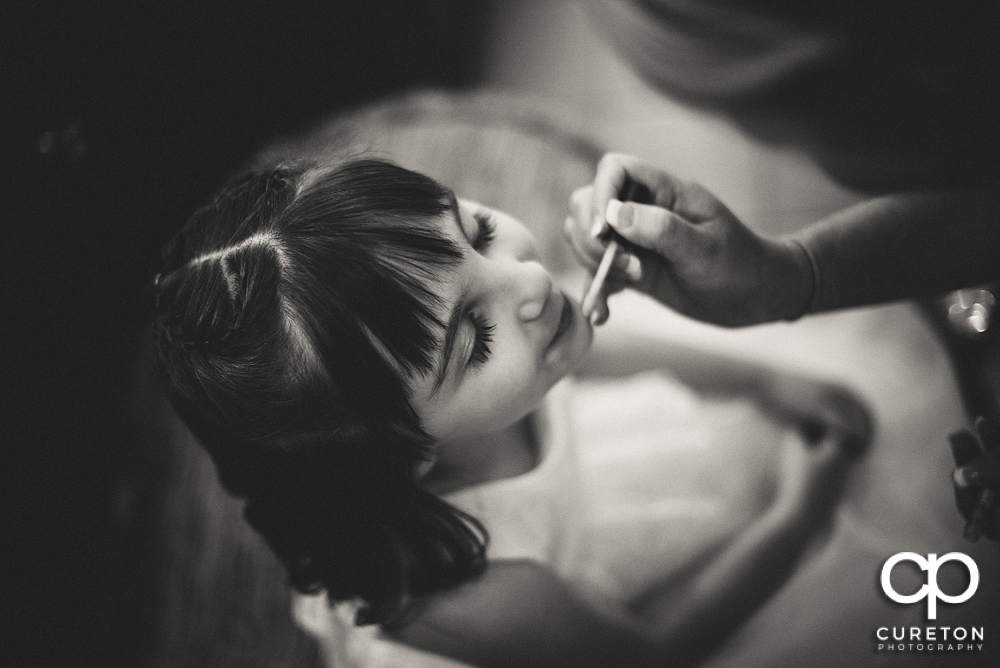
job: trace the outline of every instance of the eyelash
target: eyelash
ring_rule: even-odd
[[[473,216],[478,226],[478,233],[473,247],[476,251],[481,253],[488,249],[489,246],[494,239],[496,230],[496,224],[491,213],[484,211],[477,211]]]
[[[490,349],[489,345],[493,340],[493,334],[495,326],[487,323],[485,319],[480,315],[475,313],[470,313],[470,319],[473,325],[475,332],[475,337],[472,350],[468,362],[468,366],[477,366],[486,362],[490,355]]]

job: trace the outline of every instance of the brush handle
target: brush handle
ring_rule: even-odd
[[[584,316],[589,319],[594,311],[599,293],[605,281],[611,266],[620,247],[616,239],[612,239],[606,248],[592,282],[582,302],[581,307]]]
[[[585,317],[590,319],[596,306],[598,296],[618,252],[623,242],[627,243],[622,236],[610,228],[607,232],[612,238],[606,248],[593,280],[582,301],[581,308]],[[640,203],[652,203],[652,194],[646,186],[628,178],[620,194],[619,200],[623,202],[630,201]]]

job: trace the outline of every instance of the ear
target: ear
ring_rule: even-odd
[[[322,664],[331,668],[356,665],[357,661],[350,657],[347,650],[345,623],[331,607],[325,594],[305,595],[293,591],[291,603],[291,611],[293,619],[302,630],[316,641],[323,659]]]
[[[334,621],[333,617],[334,613],[328,603],[325,593],[310,595],[301,594],[296,592],[292,596],[291,606],[293,619],[304,631],[317,640],[322,640],[329,636],[333,628]]]
[[[437,458],[436,455],[432,455],[427,458],[419,461],[414,468],[414,476],[417,481],[421,480],[429,473],[436,463]]]

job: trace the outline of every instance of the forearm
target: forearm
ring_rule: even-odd
[[[815,258],[820,272],[809,312],[816,312],[931,295],[992,280],[998,273],[1000,253],[1000,190],[983,190],[914,193],[891,195],[859,204],[804,229],[791,236],[806,246]]]
[[[577,373],[584,376],[605,377],[622,377],[655,370],[664,370],[696,391],[713,394],[757,398],[768,388],[770,376],[775,372],[770,366],[747,359],[700,348],[677,341],[645,335],[619,327],[612,322],[596,330],[592,350]]]
[[[652,619],[665,656],[671,657],[671,665],[694,665],[723,643],[735,631],[789,579],[813,534],[806,530],[804,522],[795,520],[787,512],[772,510],[726,548],[700,573],[681,588],[666,585],[662,592],[651,591],[637,611],[648,620]]]

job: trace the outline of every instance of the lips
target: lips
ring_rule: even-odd
[[[559,321],[552,339],[547,347],[550,349],[556,345],[563,336],[570,328],[573,322],[573,315],[572,304],[569,298],[564,294],[562,294],[562,306]]]

